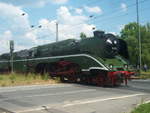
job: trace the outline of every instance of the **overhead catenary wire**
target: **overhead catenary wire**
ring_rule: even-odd
[[[112,16],[108,18],[108,17],[106,18],[106,15],[105,18],[103,17],[103,18],[100,18],[101,15],[93,18],[90,18],[87,22],[89,25],[92,25],[92,23],[89,22],[93,20],[99,20],[99,21],[101,20],[101,23],[97,23],[96,25],[99,25],[99,24],[104,24],[105,22],[108,22],[109,20],[112,20],[112,18],[119,18],[119,17],[124,17],[124,16],[127,16],[129,14],[128,12],[124,14],[118,15],[118,16]],[[69,30],[73,30],[73,29],[76,29],[81,26],[80,25],[84,24],[84,23],[75,24],[75,25],[73,25],[69,28]],[[134,7],[136,4],[131,4],[127,6],[127,8],[131,8],[131,7]],[[120,10],[116,10],[116,12],[114,13],[113,14],[116,14],[122,12]],[[139,3],[143,3],[150,0],[142,0],[142,1],[140,1]],[[64,29],[59,29],[59,33],[61,31],[61,32],[64,31]],[[112,15],[112,14],[111,14]],[[110,15],[109,15],[110,16]],[[100,18],[100,19],[99,18]],[[104,19],[104,20],[103,19]],[[113,22],[114,23],[114,22]],[[92,29],[91,29],[92,30]],[[56,32],[55,33],[56,33]],[[44,36],[43,37],[44,37]]]
[[[107,15],[108,14],[91,17],[89,16],[90,17],[86,22],[87,24],[92,25],[91,21],[95,20],[93,21],[97,22],[95,21],[100,21],[100,19],[102,24],[103,22],[113,18],[114,16],[110,16],[121,12],[121,10],[119,9],[115,9],[117,10],[112,11],[112,13],[108,15],[110,17],[106,17]],[[70,27],[69,30],[77,29],[79,27],[81,27],[79,26],[85,24],[83,22],[81,23],[75,24]],[[134,6],[137,4],[133,3],[135,4],[131,4],[126,7],[129,8]],[[117,17],[125,16],[129,14],[122,14],[118,16],[115,16],[115,19]],[[87,3],[91,5],[93,4],[91,3],[95,3],[98,1],[93,1],[95,2],[91,1]],[[143,3],[149,0],[143,0],[138,3]],[[64,29],[59,29],[59,33],[61,31],[64,31]],[[55,32],[52,33],[55,34],[56,34],[56,30]]]
[[[122,17],[129,15],[129,14],[130,13],[125,13],[124,14],[116,16],[109,18],[105,19],[106,20],[100,23],[97,23],[97,26],[100,26],[98,25],[108,23],[109,20],[109,22],[113,20],[111,19],[114,18],[112,19]],[[150,9],[148,8],[150,7],[141,9],[141,12],[148,11],[147,9]],[[42,38],[46,36],[47,37],[50,35],[45,35],[43,36],[40,37]],[[119,22],[117,21],[118,22],[113,22],[113,24],[117,24]],[[132,13],[131,11],[130,15],[131,14],[136,12],[134,11]],[[110,27],[116,29],[116,27],[112,27],[112,26]],[[143,1],[148,1],[149,0],[145,0]],[[78,24],[76,25],[80,25],[82,24]],[[145,21],[140,21],[143,22]],[[63,30],[58,30],[61,31]],[[143,2],[143,3],[144,3],[145,2]],[[73,27],[74,27],[74,26],[73,25]],[[76,27],[76,26],[75,25],[75,27]],[[70,29],[71,29],[71,28],[70,27]],[[54,34],[54,33],[53,32],[53,34]]]
[[[87,23],[90,25],[91,24],[90,21],[94,20],[100,21],[101,20],[102,24],[105,20],[106,21],[113,18],[114,16],[112,16],[108,18],[109,17],[106,18],[105,19],[103,15],[98,15],[100,16],[97,16],[88,20]],[[110,15],[109,13],[109,16],[115,14],[119,12],[119,13],[122,12],[121,10],[117,9],[118,10],[114,10]],[[80,24],[76,24],[69,28],[71,29],[75,29],[76,27],[79,28],[77,27],[81,25],[84,23],[78,23]],[[126,7],[129,8],[136,6],[135,2],[134,4],[130,4],[130,5]],[[129,15],[127,13],[125,14],[118,15],[118,17]],[[150,1],[148,0],[143,0],[138,3],[143,3],[147,1]],[[102,18],[99,17],[103,16]],[[116,13],[113,13],[114,12]],[[116,17],[117,16],[115,16],[115,17]],[[100,19],[99,20],[99,18],[100,18]],[[95,22],[96,22],[97,21],[95,21]]]
[[[114,25],[116,25],[120,22],[118,21],[114,22],[113,21],[113,25],[108,28],[111,29],[117,29],[117,27],[119,28],[119,26],[113,26]],[[150,8],[143,8],[143,11],[142,9],[141,13],[143,12],[150,11],[147,9],[150,9]],[[104,22],[106,23],[99,23],[98,22],[97,27],[100,28],[100,25],[103,25],[108,22]],[[143,23],[146,21],[144,20],[139,21],[142,23]],[[125,16],[121,16],[119,17],[123,17]],[[112,21],[111,19],[109,22]],[[132,12],[135,13],[135,12],[136,11]],[[127,13],[126,15],[128,15]],[[125,25],[124,23],[123,25]],[[116,16],[116,18],[117,18],[117,17]],[[132,21],[131,20],[131,22],[132,22]]]
[[[119,9],[121,8],[118,8],[114,10],[108,13],[108,14],[102,15],[97,16],[91,20],[96,20],[100,18],[101,18],[101,16],[103,16],[102,18],[103,18],[106,19],[104,17],[106,16],[104,15],[108,16],[107,15],[109,16],[117,13],[119,13],[123,11]],[[129,5],[125,7],[127,8],[130,8],[136,6],[136,3],[134,3],[132,4]],[[141,3],[141,4],[147,1],[150,1],[148,0],[142,0],[138,2]]]
[[[86,4],[84,6],[80,6],[78,8],[84,8],[84,6],[86,6],[86,5],[92,5],[92,4],[97,2],[97,0],[96,1],[93,1],[93,0],[88,0],[89,2],[86,1]],[[39,26],[40,26],[41,29],[42,25],[38,25],[36,26],[36,25],[32,25],[30,26],[31,28],[35,28],[30,30],[29,32],[31,31],[37,30],[37,28],[39,28]],[[26,13],[22,13],[21,15],[24,16],[26,15]],[[75,25],[77,25],[76,23]],[[34,27],[37,27],[37,28]],[[48,19],[49,20],[49,19]],[[74,25],[73,25],[74,26]],[[37,26],[38,26],[38,27]],[[55,33],[56,33],[56,32]]]

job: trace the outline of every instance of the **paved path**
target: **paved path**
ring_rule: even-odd
[[[113,88],[105,88],[94,86],[89,86],[77,84],[70,84],[48,85],[44,85],[26,86],[12,87],[0,88],[0,113],[121,113],[128,112],[134,107],[138,104],[143,103],[141,102],[150,100],[150,80],[134,80],[129,83],[129,86],[124,86]]]

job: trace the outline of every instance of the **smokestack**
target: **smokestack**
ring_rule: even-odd
[[[94,31],[94,37],[99,38],[103,38],[104,36],[104,31],[102,31],[96,30],[98,31]]]

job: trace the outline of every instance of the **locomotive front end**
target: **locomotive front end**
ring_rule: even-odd
[[[104,57],[104,60],[107,66],[110,70],[108,73],[108,77],[111,78],[112,82],[112,84],[123,83],[123,80],[126,86],[127,84],[127,80],[131,78],[129,77],[134,74],[131,70],[132,70],[132,68],[129,63],[128,59],[129,59],[127,48],[127,46],[126,42],[121,39],[116,38],[114,35],[110,34],[106,34],[106,38],[105,40],[106,44],[105,44],[107,56],[106,55],[106,60]]]
[[[132,72],[132,69],[129,63],[129,58],[128,54],[127,45],[125,41],[116,37],[115,35],[111,34],[110,33],[106,34],[103,32],[99,31],[95,31],[94,35],[96,36],[94,37],[99,37],[99,38],[101,41],[100,49],[101,53],[101,58],[103,62],[103,63],[108,69],[107,74],[107,78],[111,84],[112,85],[119,85],[124,82],[127,86],[127,81],[130,77],[130,76],[134,74],[134,72]]]

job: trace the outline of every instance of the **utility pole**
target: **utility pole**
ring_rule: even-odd
[[[58,22],[56,22],[56,42],[58,42]]]
[[[141,48],[141,33],[140,29],[139,16],[139,2],[140,1],[136,0],[136,5],[137,19],[138,33],[137,32],[138,36],[137,34],[138,38],[138,42],[139,54],[138,62],[139,64],[139,75],[141,72],[142,64],[141,53],[142,55]]]
[[[11,69],[11,73],[13,73],[13,57],[14,45],[14,41],[12,40],[10,40],[10,59]]]

